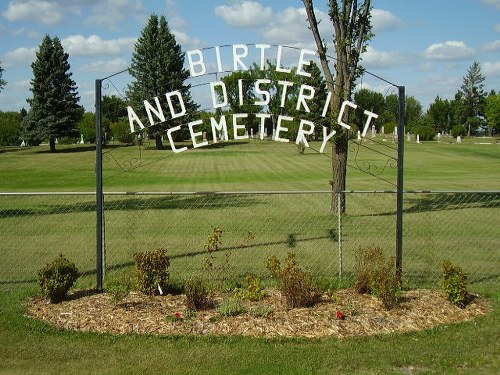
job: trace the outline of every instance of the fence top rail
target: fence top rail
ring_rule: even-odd
[[[159,191],[155,192],[141,191],[119,191],[103,192],[104,196],[141,195],[274,195],[327,194],[331,194],[333,190],[270,190],[268,191],[186,191]],[[0,196],[95,196],[97,192],[0,192]],[[404,190],[403,194],[500,194],[500,191],[473,191],[469,190],[465,191],[455,190]],[[396,194],[397,190],[345,190],[337,193],[354,194]]]

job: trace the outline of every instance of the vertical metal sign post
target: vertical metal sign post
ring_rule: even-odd
[[[102,178],[103,174],[102,167],[102,107],[101,109],[102,98],[101,93],[102,83],[102,79],[96,79],[95,84],[95,97],[96,103],[95,107],[96,123],[96,207],[97,216],[96,225],[96,287],[98,291],[103,291],[104,266],[104,244],[103,211],[103,183]]]
[[[399,283],[402,284],[402,269],[403,247],[403,185],[404,155],[405,109],[405,86],[399,86],[399,112],[398,135],[398,159],[397,182],[397,207],[396,230],[396,273]]]

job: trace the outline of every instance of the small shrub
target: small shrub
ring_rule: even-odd
[[[267,317],[273,314],[274,310],[272,307],[264,304],[261,304],[254,307],[250,308],[248,312],[250,316],[255,317]]]
[[[447,298],[450,302],[462,308],[466,307],[468,295],[467,284],[467,277],[463,270],[459,267],[454,265],[449,261],[444,261],[442,264],[442,277],[441,284]]]
[[[223,230],[218,227],[213,227],[213,233],[207,237],[207,243],[203,246],[207,252],[203,269],[207,274],[207,278],[211,284],[211,289],[216,290],[223,290],[227,281],[227,270],[229,266],[229,260],[231,253],[227,251],[221,261],[217,260],[216,252],[219,251],[222,245],[222,238]]]
[[[455,138],[459,136],[463,137],[467,135],[467,130],[465,126],[463,125],[455,125],[451,130],[451,136]]]
[[[222,316],[236,316],[241,314],[245,312],[245,309],[240,299],[239,298],[235,298],[233,297],[226,301],[221,304],[218,308],[218,313]]]
[[[256,275],[252,274],[248,274],[245,279],[246,288],[241,289],[240,287],[236,289],[235,295],[239,298],[251,301],[258,301],[264,299],[265,293],[261,285],[261,281]]]
[[[65,299],[69,290],[77,279],[79,275],[76,265],[68,260],[61,254],[54,261],[48,264],[37,273],[42,294],[48,297],[51,303],[59,303]]]
[[[378,247],[368,247],[360,251],[356,257],[356,264],[355,268],[356,278],[355,290],[359,293],[364,294],[372,294],[380,298],[386,308],[391,308],[396,304],[400,290],[399,282],[396,276],[394,258],[387,260],[384,257],[382,248]]]
[[[199,277],[192,277],[187,281],[185,286],[186,302],[186,306],[188,310],[201,310],[209,308],[213,306],[213,303],[210,289],[203,280]]]
[[[134,253],[133,257],[135,261],[137,270],[137,279],[139,290],[148,295],[153,295],[157,293],[162,294],[167,288],[169,276],[169,270],[170,262],[165,250],[166,249],[160,248],[154,251],[148,251],[141,253]]]
[[[121,283],[115,282],[117,283],[111,283],[106,289],[107,293],[110,295],[112,302],[116,304],[120,302],[128,296],[130,292],[130,285],[125,283]]]
[[[282,267],[280,261],[274,256],[267,259],[266,266],[273,277],[279,280],[281,293],[285,300],[287,306],[292,308],[297,307],[304,307],[313,305],[319,301],[320,296],[318,291],[313,282],[311,274],[304,271],[298,267],[294,253],[289,252],[286,257],[284,266]]]

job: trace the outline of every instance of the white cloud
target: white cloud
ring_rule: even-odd
[[[495,7],[495,8],[500,10],[500,0],[482,0],[482,1],[485,5]]]
[[[273,19],[273,11],[271,7],[265,7],[258,2],[250,1],[245,1],[229,6],[223,5],[215,8],[215,14],[225,20],[230,25],[234,27],[247,27],[249,28],[265,26]]]
[[[486,62],[481,65],[481,69],[485,76],[489,78],[494,77],[500,77],[500,61],[496,61],[498,62]]]
[[[472,57],[476,54],[473,48],[467,46],[464,42],[460,41],[447,41],[445,42],[433,44],[426,49],[424,56],[429,59],[444,60],[454,60],[467,59]]]
[[[85,65],[83,65],[78,69],[85,72],[111,73],[115,73],[123,70],[127,68],[128,64],[126,60],[122,58],[115,58],[115,59],[104,61],[103,60],[95,61]]]
[[[372,9],[372,21],[373,31],[376,35],[383,32],[388,31],[392,31],[400,29],[403,23],[400,19],[390,12],[385,10],[379,9]]]
[[[200,39],[196,38],[192,38],[188,36],[185,32],[181,31],[172,31],[175,37],[177,43],[183,47],[183,49],[187,50],[201,47],[202,43]]]
[[[36,23],[47,25],[55,25],[61,22],[63,15],[59,6],[53,2],[37,0],[28,0],[30,1],[20,2],[11,1],[8,6],[7,10],[3,14],[4,17],[11,22],[26,20]]]
[[[98,35],[92,35],[88,37],[85,37],[81,35],[73,35],[65,38],[61,41],[66,52],[73,56],[85,56],[108,55],[117,55],[121,53],[125,50],[132,50],[136,39],[134,38],[121,38],[109,40],[102,40]]]
[[[388,68],[401,65],[406,62],[406,58],[399,52],[394,52],[378,51],[374,48],[368,45],[365,53],[363,53],[362,58],[361,64],[363,67],[372,69],[375,68]]]
[[[484,44],[482,47],[483,50],[491,52],[498,51],[500,51],[500,40],[497,40],[492,42]]]
[[[93,25],[102,26],[111,29],[117,29],[121,22],[132,15],[134,17],[138,19],[142,19],[146,13],[145,9],[141,1],[135,0],[102,0],[104,1],[97,2],[93,9],[94,14],[86,19],[86,22]]]
[[[6,53],[3,58],[4,67],[10,67],[15,66],[20,64],[20,63],[29,65],[35,60],[36,54],[35,55],[36,49],[34,48],[21,47]]]

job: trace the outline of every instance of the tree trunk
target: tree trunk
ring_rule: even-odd
[[[347,160],[348,150],[348,138],[346,133],[344,132],[337,137],[332,144],[332,168],[333,172],[332,193],[331,210],[332,214],[345,213],[346,207],[345,197],[346,181]]]
[[[156,149],[159,150],[164,150],[165,148],[163,144],[162,139],[161,133],[157,132],[155,134],[155,139]]]
[[[49,140],[50,151],[52,152],[56,152],[56,146],[55,139],[54,137],[50,137]]]

